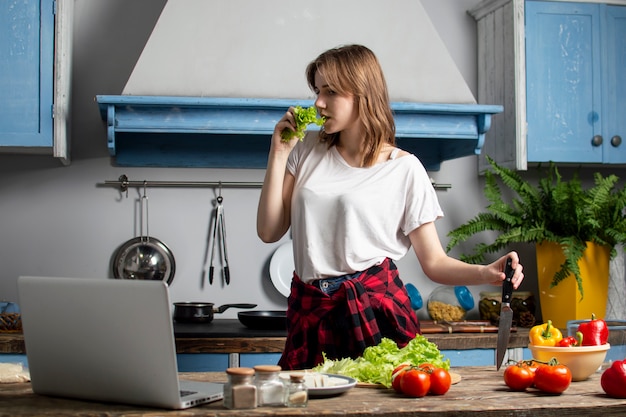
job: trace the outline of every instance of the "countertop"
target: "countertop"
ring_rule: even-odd
[[[210,323],[204,324],[174,323],[177,353],[281,353],[285,342],[286,330],[256,330],[248,328],[235,319],[215,319]],[[424,336],[437,345],[440,350],[495,349],[497,340],[497,333],[492,332],[482,333],[428,333],[424,326]],[[23,333],[0,333],[0,353],[9,353],[16,354],[25,353]],[[511,333],[509,344],[510,348],[526,347],[528,343],[528,329],[519,328]]]
[[[0,384],[0,416],[76,416],[90,417],[103,416],[110,417],[126,415],[141,416],[169,415],[174,416],[259,416],[271,414],[286,417],[333,415],[356,416],[380,416],[385,417],[426,415],[431,416],[530,416],[563,416],[626,415],[626,399],[613,399],[606,396],[600,387],[600,374],[596,373],[588,380],[574,383],[560,396],[543,394],[531,389],[526,392],[510,392],[503,381],[503,369],[496,371],[495,367],[462,367],[453,369],[463,379],[442,396],[429,396],[417,399],[403,397],[390,390],[378,388],[365,388],[357,387],[339,396],[311,399],[307,408],[302,409],[265,407],[252,410],[226,410],[221,401],[181,411],[170,411],[132,406],[109,404],[39,396],[32,392],[30,383],[10,384]],[[184,373],[180,376],[187,379],[225,382],[225,374],[221,372],[205,373]]]

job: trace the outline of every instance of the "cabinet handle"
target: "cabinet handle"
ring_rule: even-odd
[[[594,135],[591,142],[594,147],[597,147],[602,145],[603,141],[603,139],[601,135]]]
[[[616,135],[611,138],[611,144],[613,147],[617,147],[621,145],[622,141],[622,138],[618,135]]]

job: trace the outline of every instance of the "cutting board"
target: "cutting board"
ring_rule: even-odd
[[[489,321],[477,320],[472,320],[452,322],[440,322],[429,320],[420,320],[420,325],[422,334],[445,333],[498,333],[498,327],[494,325]],[[516,331],[516,327],[512,327],[510,331]]]

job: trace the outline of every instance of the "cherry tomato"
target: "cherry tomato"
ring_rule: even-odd
[[[402,364],[398,366],[392,371],[392,387],[396,392],[401,393],[401,389],[400,384],[402,375],[403,375],[410,366],[409,364]]]
[[[534,384],[536,388],[544,392],[554,394],[560,394],[568,388],[572,380],[572,376],[571,372],[567,366],[560,364],[552,365],[554,364],[540,364],[536,370]]]
[[[521,361],[516,364],[510,365],[504,370],[504,381],[509,388],[514,391],[523,391],[532,386],[535,378],[535,368],[530,367],[525,361]]]
[[[401,377],[400,384],[401,392],[406,395],[413,397],[423,397],[427,395],[430,389],[431,382],[429,374],[418,369],[412,367],[407,369]]]
[[[446,393],[449,389],[451,385],[451,377],[448,371],[442,368],[434,368],[430,373],[430,389],[429,393],[436,395],[442,395]]]

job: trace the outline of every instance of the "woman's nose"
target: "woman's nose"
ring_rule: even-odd
[[[325,108],[325,103],[320,96],[317,96],[317,97],[314,103],[315,107],[319,109]]]

